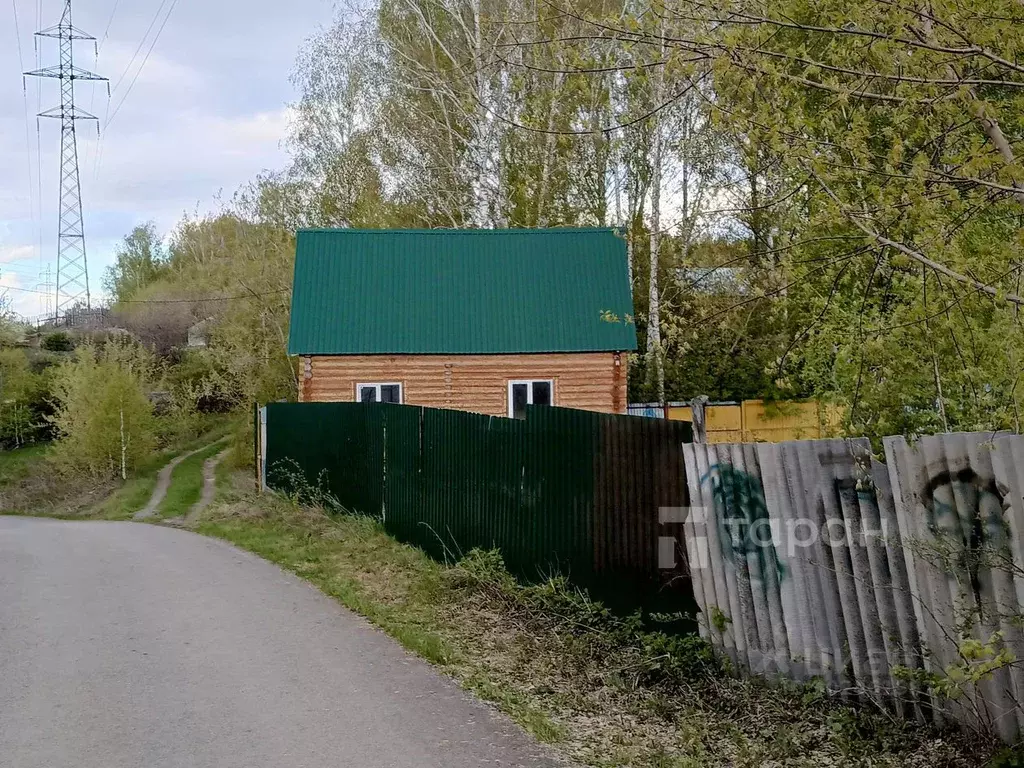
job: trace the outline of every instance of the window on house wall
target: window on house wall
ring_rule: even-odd
[[[357,384],[356,389],[357,401],[365,403],[372,403],[376,402],[401,404],[403,401],[402,385],[398,383],[368,383],[366,384]]]
[[[508,412],[511,417],[519,419],[525,418],[526,405],[543,405],[548,406],[553,405],[553,394],[554,382],[550,380],[541,380],[525,381],[510,381],[508,387]]]

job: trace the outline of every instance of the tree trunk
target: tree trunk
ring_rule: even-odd
[[[124,419],[123,398],[121,398],[119,411],[120,419],[120,432],[121,454],[120,465],[122,481],[126,481],[127,477],[126,470],[126,464],[127,444],[124,425]]]
[[[662,238],[661,227],[661,197],[663,150],[662,121],[660,111],[653,116],[651,166],[652,170],[651,189],[649,303],[648,317],[647,344],[648,371],[653,373],[656,397],[659,403],[663,403],[665,398],[665,387],[660,320],[659,258]],[[653,100],[655,110],[661,106],[664,74],[660,67],[656,72]]]
[[[541,170],[540,188],[538,193],[536,222],[538,227],[545,228],[549,226],[550,219],[548,201],[551,171],[555,163],[556,135],[555,131],[558,94],[561,89],[564,77],[563,72],[556,72],[553,77],[549,102],[545,141],[545,147]],[[556,66],[561,67],[560,63]]]

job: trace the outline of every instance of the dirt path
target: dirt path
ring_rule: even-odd
[[[191,456],[206,450],[221,440],[219,440],[190,452],[177,456],[171,461],[159,472],[156,486],[146,507],[135,514],[132,520],[141,521],[154,517],[170,486],[174,469],[183,461]],[[204,483],[204,494],[207,492]]]
[[[214,500],[216,493],[216,471],[219,464],[231,449],[225,449],[212,457],[205,460],[203,468],[203,477],[204,483],[200,500],[193,505],[184,521],[186,525],[193,523],[199,516]]]

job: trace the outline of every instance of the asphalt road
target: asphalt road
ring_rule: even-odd
[[[228,544],[178,530],[133,523],[68,522],[0,517],[0,765],[21,768],[412,768],[483,766],[553,767],[556,763],[525,733],[363,621],[299,579]]]

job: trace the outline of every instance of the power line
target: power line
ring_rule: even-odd
[[[135,84],[166,24],[178,0],[173,0],[172,4],[149,48],[143,61],[133,78],[131,84],[111,115],[111,101],[108,102],[104,117],[104,124],[109,128],[111,122],[120,110]],[[130,61],[112,89],[114,93],[128,74],[145,44],[168,0],[161,0],[160,4]],[[103,157],[103,140],[102,135],[97,143],[94,168],[94,180],[98,180]]]
[[[39,117],[36,121],[37,132],[36,151],[36,173],[37,183],[36,188],[38,219],[37,226],[38,250],[40,267],[44,264],[43,247],[43,208],[41,166],[41,134]],[[41,68],[41,54],[39,44],[40,37],[33,36],[35,55],[35,65],[37,69]],[[42,25],[42,0],[37,0],[36,7],[36,29],[40,29]],[[41,102],[41,86],[37,83],[36,90],[37,102],[36,106],[37,114],[42,111]]]
[[[23,100],[25,123],[26,157],[29,191],[30,216],[34,226],[36,222],[37,212],[35,209],[36,197],[33,181],[31,150],[30,125],[30,115],[27,91],[27,81],[23,77]],[[16,37],[20,71],[25,72],[24,59],[18,11],[17,0],[12,0],[14,19],[14,31]],[[37,214],[41,217],[41,211]]]
[[[127,75],[137,58],[156,23],[163,9],[168,0],[161,0],[161,3],[157,10],[137,48],[128,64],[114,85],[111,91],[116,91]]]
[[[290,292],[292,288],[287,288],[259,293],[251,293],[222,297],[164,300],[124,300],[114,304],[154,304],[158,305],[169,304],[198,304],[214,302],[223,302],[261,298]],[[43,291],[13,286],[2,286],[4,289],[43,295]]]
[[[115,118],[131,92],[134,86],[146,65],[165,27],[179,0],[172,0],[171,5],[141,64],[127,90],[107,122],[108,129]]]
[[[114,5],[105,27],[103,35],[96,46],[96,61],[97,67],[99,54],[108,38],[112,23],[119,6],[120,0],[115,0]],[[90,112],[93,109],[95,96],[95,89],[93,89],[90,98]],[[98,145],[93,153],[98,150]],[[109,102],[108,104],[108,112],[109,110]]]
[[[114,6],[101,39],[98,45],[98,49],[101,50],[109,35],[112,23],[121,0],[115,0]]]

